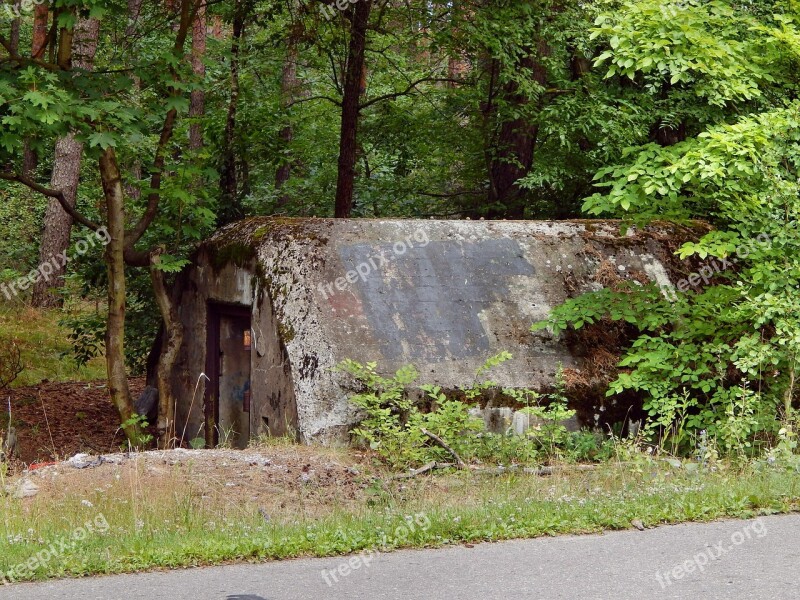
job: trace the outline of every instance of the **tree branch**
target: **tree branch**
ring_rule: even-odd
[[[136,243],[140,240],[157,215],[161,196],[161,186],[167,151],[167,147],[173,135],[177,118],[177,109],[173,108],[168,111],[163,124],[158,144],[154,156],[150,186],[151,191],[148,196],[147,206],[140,220],[125,235],[125,249],[131,252]],[[184,0],[181,4],[181,11],[180,24],[176,36],[173,52],[177,55],[183,54],[188,33],[200,4],[201,0]],[[172,85],[170,88],[169,97],[176,97],[180,92]],[[174,67],[170,68],[174,80],[178,81],[178,74]]]
[[[410,83],[405,90],[379,96],[359,105],[359,110],[362,110],[372,105],[385,100],[394,99],[407,95],[420,84],[426,82],[446,82],[459,83],[463,84],[464,80],[449,78],[443,78],[425,77]]]
[[[286,105],[287,108],[290,108],[296,105],[316,100],[326,100],[337,106],[341,107],[342,102],[331,97],[322,95],[312,97],[302,98],[292,102]]]
[[[9,57],[2,62],[14,62],[23,65],[35,65],[50,71],[58,72],[62,70],[60,66],[52,64],[37,58],[32,58],[19,55],[7,39],[2,35],[0,35],[0,45],[8,52]]]
[[[65,211],[77,222],[96,232],[100,230],[101,226],[86,218],[68,203],[62,191],[48,188],[37,183],[31,179],[21,174],[5,172],[0,172],[0,179],[8,181],[14,181],[23,184],[31,189],[48,197],[56,199]]]
[[[466,469],[467,465],[459,455],[440,437],[424,428],[420,428],[421,432],[428,437],[445,450],[454,458],[456,465],[459,469]]]

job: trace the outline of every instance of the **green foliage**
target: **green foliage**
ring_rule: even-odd
[[[365,392],[351,396],[350,401],[364,412],[365,417],[359,425],[352,430],[353,435],[365,442],[393,467],[403,467],[417,465],[433,460],[444,461],[452,458],[441,448],[427,445],[428,438],[421,430],[426,429],[447,441],[456,452],[462,449],[465,439],[464,432],[480,430],[482,422],[468,416],[468,406],[458,401],[448,400],[438,387],[424,385],[424,390],[436,406],[430,413],[422,413],[414,401],[409,398],[405,388],[416,380],[418,373],[412,366],[401,367],[390,379],[376,373],[376,363],[361,364],[346,359],[338,368],[349,373],[365,386]]]
[[[747,35],[748,30],[755,22],[750,14],[723,1],[686,0],[679,2],[666,2],[659,0],[606,2],[606,9],[613,8],[613,12],[605,12],[598,16],[591,37],[607,39],[610,48],[596,58],[595,66],[608,65],[606,79],[618,74],[632,80],[640,79],[651,93],[660,93],[666,84],[674,89],[673,95],[687,90],[710,105],[722,107],[730,102],[751,100],[761,95],[760,83],[774,80],[760,65],[760,38]]]
[[[702,431],[726,453],[753,453],[778,442],[781,423],[791,423],[797,396],[795,381],[800,353],[800,252],[800,188],[797,177],[800,162],[800,104],[792,101],[777,107],[742,105],[746,95],[740,87],[741,65],[727,64],[714,71],[714,82],[672,63],[663,67],[647,62],[653,72],[674,69],[681,85],[707,99],[715,91],[724,102],[739,102],[740,110],[757,109],[730,122],[713,125],[680,143],[664,147],[653,144],[628,149],[622,163],[598,171],[598,186],[607,190],[589,197],[583,208],[592,215],[620,215],[637,222],[666,217],[675,219],[708,218],[719,228],[679,250],[680,258],[696,257],[715,280],[705,277],[700,285],[679,283],[677,290],[633,285],[604,290],[571,300],[554,310],[550,319],[533,327],[550,327],[554,333],[607,319],[633,324],[640,333],[620,362],[619,376],[610,386],[609,395],[633,391],[642,396],[650,418],[646,431],[661,444],[686,453],[692,448],[692,439]],[[773,63],[773,78],[767,77],[755,66],[746,68],[755,81],[772,81],[783,75],[782,85],[794,84],[794,78],[781,70],[787,61],[796,61],[798,39],[794,16],[776,15],[781,30],[755,26],[758,35],[744,43],[770,49],[783,48],[783,60]],[[735,23],[728,23],[724,6],[717,3],[686,3],[687,21],[676,19],[676,27],[719,28],[717,42],[706,38],[690,47],[695,54],[728,61],[713,48],[733,42]],[[615,39],[606,58],[638,74],[652,49],[644,35],[636,38]],[[614,34],[612,21],[643,24],[642,3],[630,3],[623,14],[601,18],[602,35]],[[716,17],[704,21],[696,12],[720,11]]]
[[[99,312],[93,311],[88,313],[68,315],[61,319],[60,324],[68,328],[69,332],[68,338],[72,347],[72,355],[78,365],[83,366],[93,359],[101,355],[104,347],[104,340],[106,328],[106,316]]]
[[[126,358],[127,367],[132,375],[140,375],[145,373],[147,360],[160,325],[160,316],[151,292],[149,276],[143,271],[130,278],[127,293],[127,316],[125,336]],[[93,310],[65,314],[58,323],[67,328],[71,347],[70,354],[80,368],[104,353],[106,330],[106,315],[99,311]],[[99,266],[94,262],[90,267],[79,272],[83,277],[84,284],[81,289],[81,294],[85,297],[89,296],[100,297],[105,293],[106,282],[104,273],[96,270]]]
[[[568,409],[561,376],[555,393],[541,396],[532,390],[504,388],[497,390],[497,384],[489,380],[480,380],[490,369],[511,358],[511,353],[503,352],[490,358],[478,369],[476,383],[458,391],[468,400],[475,400],[489,390],[499,391],[509,398],[525,406],[524,411],[537,421],[525,436],[495,434],[484,431],[483,420],[470,416],[471,405],[456,399],[449,399],[439,386],[419,385],[418,389],[424,392],[431,409],[423,412],[421,400],[415,400],[412,386],[419,374],[412,366],[401,367],[392,377],[383,377],[376,372],[376,363],[361,364],[351,360],[343,361],[337,368],[351,374],[365,389],[350,397],[350,401],[363,412],[363,419],[352,431],[356,438],[366,443],[388,464],[395,468],[414,467],[430,462],[452,462],[453,456],[439,445],[432,444],[422,429],[437,435],[464,460],[504,464],[533,464],[544,461],[563,460],[569,461],[590,460],[609,455],[604,449],[607,441],[589,432],[570,433],[563,422],[574,416],[576,411]]]
[[[568,408],[565,392],[565,383],[563,377],[563,370],[560,366],[556,374],[556,391],[546,396],[550,400],[544,407],[538,403],[532,406],[527,406],[521,410],[542,422],[535,427],[537,440],[541,443],[543,450],[548,457],[556,457],[561,453],[560,448],[565,445],[571,437],[567,429],[563,424],[566,420],[573,418],[577,412]],[[512,390],[503,390],[507,393]]]
[[[42,197],[22,189],[5,186],[0,181],[0,221],[3,225],[3,234],[0,238],[0,282],[11,281],[31,271],[36,263],[41,220],[46,202]]]
[[[120,425],[120,429],[135,428],[139,432],[137,437],[128,440],[135,448],[139,449],[146,448],[154,439],[152,435],[145,432],[145,431],[149,425],[146,416],[133,413],[130,418],[125,421]]]
[[[206,440],[201,437],[197,437],[190,440],[189,444],[192,449],[204,449],[206,445]]]

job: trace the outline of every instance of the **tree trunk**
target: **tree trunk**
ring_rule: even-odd
[[[282,72],[281,85],[281,109],[288,112],[290,104],[295,100],[298,87],[297,70],[297,63],[299,55],[299,39],[302,34],[302,25],[298,23],[293,25],[287,40],[287,52]],[[282,128],[279,135],[284,153],[281,164],[276,171],[275,186],[279,191],[290,178],[292,167],[291,143],[293,139],[293,126],[289,123]],[[287,194],[281,194],[276,205],[280,207],[285,206],[291,200]]]
[[[157,427],[159,438],[159,447],[164,448],[173,447],[176,441],[175,418],[175,399],[173,395],[169,378],[174,368],[184,337],[184,329],[177,310],[177,305],[171,297],[166,287],[164,272],[158,269],[160,261],[160,252],[151,254],[151,263],[150,274],[156,299],[164,325],[163,329],[162,346],[157,369],[156,384],[159,394],[159,406]]]
[[[36,4],[34,10],[34,22],[32,36],[31,56],[35,58],[41,58],[47,47],[49,12],[49,7],[47,3]],[[24,148],[22,171],[24,175],[30,177],[36,169],[38,164],[38,157],[35,151],[26,140]]]
[[[126,36],[131,38],[136,32],[141,11],[141,7],[143,0],[128,0],[127,5],[128,19],[128,23],[126,27]]]
[[[141,190],[138,184],[142,178],[142,165],[139,157],[132,160],[124,190],[127,196],[137,202],[141,196]],[[132,41],[137,32],[141,12],[141,8],[143,0],[128,0],[127,5],[128,19],[128,23],[126,27],[126,35],[127,39]],[[141,90],[141,79],[135,75],[133,76],[134,88],[138,94]]]
[[[46,46],[48,33],[49,8],[48,3],[35,4],[34,13],[34,21],[32,37],[32,56],[35,58],[42,58]]]
[[[490,169],[489,209],[487,213],[488,218],[523,219],[525,212],[525,199],[524,190],[517,185],[518,181],[530,173],[538,132],[538,126],[529,122],[528,118],[522,117],[502,123]],[[519,70],[531,71],[535,81],[544,87],[547,80],[547,71],[534,53],[520,59]],[[508,105],[524,108],[531,100],[519,92],[517,83],[509,82],[503,88],[501,93]],[[538,56],[544,56],[550,51],[544,43],[539,43]]]
[[[193,24],[191,60],[193,73],[198,78],[203,79],[205,75],[205,66],[203,61],[206,50],[206,35],[207,29],[206,6],[203,2],[199,7]],[[191,91],[189,116],[191,120],[189,135],[189,148],[197,151],[203,147],[203,129],[200,120],[205,112],[205,92],[201,89]]]
[[[63,192],[65,198],[70,205],[75,206],[80,170],[83,145],[71,134],[57,141],[50,187]],[[43,264],[68,249],[73,219],[63,209],[58,201],[52,198],[48,201],[39,253],[39,263]],[[97,47],[100,21],[96,19],[82,19],[77,24],[75,30],[73,54],[71,61],[74,68],[91,70]],[[61,306],[62,298],[53,290],[63,287],[66,267],[56,260],[57,266],[48,279],[40,278],[33,287],[32,305],[39,307]]]
[[[106,205],[108,228],[110,241],[106,248],[106,260],[108,276],[108,311],[107,328],[105,341],[107,370],[110,396],[119,413],[123,428],[129,440],[136,446],[141,437],[138,424],[130,422],[134,411],[126,372],[124,344],[126,301],[126,285],[124,256],[125,242],[125,224],[124,195],[121,178],[114,149],[109,147],[100,156],[99,167]]]
[[[358,149],[357,134],[360,112],[360,99],[362,91],[365,62],[366,34],[373,0],[359,0],[351,10],[351,29],[343,92],[337,186],[335,202],[335,218],[349,218],[352,212],[356,161]]]
[[[230,97],[223,143],[223,158],[220,179],[221,197],[222,201],[219,217],[220,224],[230,222],[242,216],[238,198],[237,168],[235,141],[236,123],[239,95],[239,62],[240,50],[244,29],[245,9],[244,0],[235,0],[233,27],[231,46],[230,81]]]
[[[20,34],[20,29],[21,21],[20,16],[21,0],[14,0],[13,9],[15,16],[11,22],[10,31],[9,44],[13,52],[17,53],[19,48]]]

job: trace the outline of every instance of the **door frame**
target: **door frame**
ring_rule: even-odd
[[[209,380],[205,387],[204,408],[206,448],[215,448],[219,442],[219,428],[213,425],[219,425],[219,411],[220,367],[220,326],[222,318],[247,318],[252,329],[253,308],[249,306],[208,301],[207,307],[206,358],[206,374]]]

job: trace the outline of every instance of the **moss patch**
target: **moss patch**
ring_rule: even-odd
[[[233,264],[238,267],[243,268],[248,267],[256,259],[256,253],[255,249],[252,245],[240,243],[232,243],[225,246],[219,247],[212,246],[209,250],[209,261],[212,267],[215,271],[219,271],[229,264]]]

